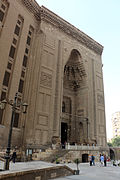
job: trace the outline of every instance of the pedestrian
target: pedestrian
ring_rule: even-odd
[[[95,158],[92,154],[92,163],[95,167]]]
[[[99,157],[100,165],[101,163],[101,153]]]
[[[104,166],[106,166],[106,159],[107,161],[106,155],[104,155]]]
[[[103,167],[104,163],[104,155],[102,154],[100,158],[101,160],[101,164]]]
[[[17,155],[16,152],[16,150],[14,150],[12,156],[11,161],[12,159],[13,163],[15,163]]]
[[[89,157],[90,166],[92,166],[92,156],[90,154]]]

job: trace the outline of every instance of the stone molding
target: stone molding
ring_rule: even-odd
[[[22,2],[30,12],[32,12],[37,20],[40,20],[40,7],[37,3],[36,1],[32,0],[21,0]]]
[[[89,48],[89,49],[94,51],[96,53],[101,55],[103,50],[103,46],[101,45],[97,42],[84,33],[74,26],[72,25],[68,22],[63,19],[48,9],[43,6],[40,7],[35,0],[21,0],[24,5],[33,13],[36,19],[40,21],[41,20],[45,21],[52,24],[53,25],[72,37],[78,41],[82,44]]]
[[[103,50],[103,46],[101,45],[97,42],[84,33],[74,26],[72,25],[71,24],[60,17],[58,16],[54,13],[48,9],[43,6],[41,8],[40,15],[41,13],[40,17],[41,15],[41,20],[47,21],[47,22],[52,24],[58,28],[62,30],[67,34],[71,36],[75,39],[79,41],[81,43],[88,47],[88,48],[101,55]]]

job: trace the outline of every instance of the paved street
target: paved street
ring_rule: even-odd
[[[112,164],[108,164],[108,166],[106,167],[101,167],[99,163],[96,163],[96,166],[89,166],[89,164],[87,163],[83,164],[83,163],[79,165],[80,173],[80,175],[76,175],[60,178],[55,179],[58,180],[120,180],[120,167],[116,166],[118,167],[112,166]],[[77,168],[76,167],[75,164],[65,164],[67,165],[73,169]]]

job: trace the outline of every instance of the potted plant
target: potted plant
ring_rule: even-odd
[[[77,166],[77,170],[75,170],[75,174],[78,175],[79,175],[79,167],[78,166],[80,162],[80,160],[78,158],[74,160],[74,162]]]
[[[56,164],[59,164],[60,163],[58,157],[56,155]]]

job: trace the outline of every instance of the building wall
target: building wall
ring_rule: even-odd
[[[22,69],[23,59],[25,53],[26,45],[27,38],[30,26],[31,26],[35,29],[37,24],[35,19],[33,15],[25,8],[21,2],[22,1],[1,1],[1,3],[8,2],[8,9],[5,16],[4,24],[1,30],[0,37],[0,52],[1,56],[0,60],[1,64],[0,73],[0,97],[3,91],[4,92],[6,93],[6,98],[11,100],[12,99],[13,101],[16,92],[18,92],[19,83],[21,76]],[[2,132],[3,130],[4,136],[3,135],[5,142],[1,138],[0,140],[6,147],[6,141],[8,137],[8,131],[10,123],[12,111],[11,110],[11,106],[7,104],[5,109],[4,112],[2,121],[0,127],[0,132]],[[14,140],[13,144],[17,145],[21,145],[21,134],[22,128],[24,117],[20,113],[21,119],[19,123],[19,128],[13,128],[14,133],[13,131],[14,136],[13,140]],[[9,82],[7,86],[3,85],[3,80],[5,75],[5,71],[9,72],[10,74]],[[17,22],[19,19],[21,22],[19,35],[17,35],[13,32],[15,32],[16,24],[19,25]],[[15,53],[13,59],[9,56],[11,45],[16,48]],[[24,94],[20,93],[18,95],[20,99],[25,100],[23,95]],[[13,38],[17,40],[17,44],[15,46],[13,43]],[[11,69],[8,68],[8,61],[11,65]],[[26,71],[26,67],[24,71],[25,73]],[[34,38],[31,40],[34,41]]]
[[[120,112],[114,112],[116,113],[112,114],[112,125],[113,133],[113,137],[115,137],[120,136]]]
[[[53,136],[60,138],[61,136],[61,126],[62,104],[63,96],[66,95],[72,99],[73,103],[74,115],[76,115],[79,110],[84,109],[84,117],[87,117],[88,121],[88,132],[87,143],[97,144],[102,146],[106,146],[106,128],[104,102],[104,93],[101,56],[103,47],[92,39],[44,7],[40,7],[34,2],[26,0],[17,1],[8,1],[9,7],[6,16],[4,25],[0,35],[0,45],[1,57],[0,61],[2,65],[0,73],[0,91],[3,92],[3,80],[9,57],[9,52],[14,36],[14,31],[18,17],[19,16],[22,20],[22,25],[17,46],[11,73],[9,84],[5,91],[8,99],[13,99],[15,94],[20,89],[20,78],[24,84],[22,93],[18,93],[19,98],[23,101],[25,101],[29,104],[27,115],[22,114],[20,110],[18,111],[19,115],[19,124],[17,128],[13,128],[13,135],[12,142],[13,146],[17,145],[17,146],[21,145],[33,148],[39,148],[45,144],[51,144]],[[81,54],[83,64],[81,65],[85,70],[86,75],[85,82],[78,90],[74,99],[73,97],[73,93],[69,90],[64,89],[63,84],[64,72],[64,68],[69,59],[71,53],[74,48]],[[6,143],[8,133],[4,134],[4,130],[8,132],[8,130],[11,118],[11,109],[10,105],[6,105],[2,121],[0,126],[1,130],[0,132],[4,137],[4,146]],[[23,60],[26,48],[29,50],[27,57],[28,57],[27,66],[23,66]],[[26,42],[29,35],[31,37],[31,41],[29,45]],[[20,76],[23,69],[25,77]],[[28,34],[30,30],[32,35]],[[42,19],[38,19],[40,15]],[[76,103],[77,107],[74,107]],[[87,132],[87,128],[85,124],[86,130]],[[73,117],[72,121],[74,121]]]

